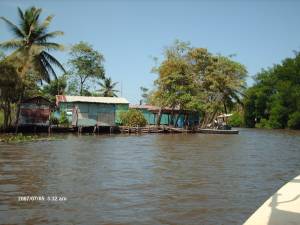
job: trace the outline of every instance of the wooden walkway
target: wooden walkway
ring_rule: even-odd
[[[119,128],[121,133],[188,133],[193,132],[192,130],[188,130],[181,128],[176,128],[165,126],[156,127],[158,126],[139,127],[134,127],[120,126]]]

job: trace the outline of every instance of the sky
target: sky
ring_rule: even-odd
[[[138,103],[141,98],[140,86],[153,88],[153,82],[158,76],[150,72],[155,63],[152,57],[157,57],[162,61],[164,48],[173,44],[176,39],[183,41],[189,41],[193,47],[207,48],[210,52],[227,56],[232,54],[236,55],[233,59],[245,65],[248,71],[247,83],[250,87],[254,81],[250,78],[262,69],[281,62],[285,58],[294,56],[293,50],[300,51],[300,31],[299,27],[300,17],[300,1],[292,0],[279,1],[263,0],[258,1],[252,0],[213,0],[209,1],[183,0],[105,0],[101,1],[91,0],[24,0],[20,1],[14,0],[0,0],[0,15],[5,17],[17,23],[17,7],[24,9],[30,6],[35,6],[43,9],[42,15],[45,17],[51,14],[55,15],[49,30],[62,30],[64,35],[54,40],[68,47],[81,41],[87,42],[104,55],[105,59],[104,65],[107,76],[111,77],[113,81],[118,82],[117,88],[122,92],[122,96],[128,99],[132,103]],[[0,42],[13,37],[5,24],[0,21]],[[51,53],[62,62],[66,64],[68,60],[68,51],[60,53],[55,52]]]

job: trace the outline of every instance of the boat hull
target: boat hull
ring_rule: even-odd
[[[226,130],[210,129],[199,129],[198,131],[199,133],[214,134],[237,134],[240,132],[237,130]]]

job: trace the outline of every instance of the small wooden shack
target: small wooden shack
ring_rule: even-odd
[[[20,114],[18,124],[20,126],[49,126],[49,121],[51,110],[51,105],[50,101],[42,97],[38,96],[23,101],[20,106]]]
[[[65,112],[72,126],[76,127],[107,126],[117,126],[120,122],[120,113],[128,110],[129,102],[125,98],[113,97],[104,97],[82,96],[72,96],[56,95],[56,104],[58,108],[60,113]]]
[[[178,109],[172,109],[168,107],[164,107],[163,109],[162,107],[162,114],[160,122],[161,125],[171,125],[172,123],[172,112],[174,116],[173,119],[177,121],[176,127],[183,127],[186,117],[184,116],[188,115],[188,119],[187,124],[193,125],[197,125],[199,124],[199,120],[200,118],[199,113],[191,111],[181,111]],[[146,104],[147,105],[130,105],[130,108],[140,110],[143,114],[146,119],[148,124],[151,125],[155,125],[157,121],[160,108],[160,107],[155,106]]]

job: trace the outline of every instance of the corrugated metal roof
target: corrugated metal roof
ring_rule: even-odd
[[[56,101],[57,105],[59,102],[83,102],[96,103],[115,104],[129,104],[129,103],[125,98],[115,97],[102,97],[84,96],[70,96],[60,95],[56,95]]]
[[[144,105],[129,105],[129,108],[136,109],[146,109],[150,111],[157,111],[161,108],[160,107],[146,104]],[[172,109],[173,108],[168,107],[164,107],[163,106],[162,111],[171,111]],[[173,110],[175,111],[179,111],[179,109],[178,108],[174,108]]]

